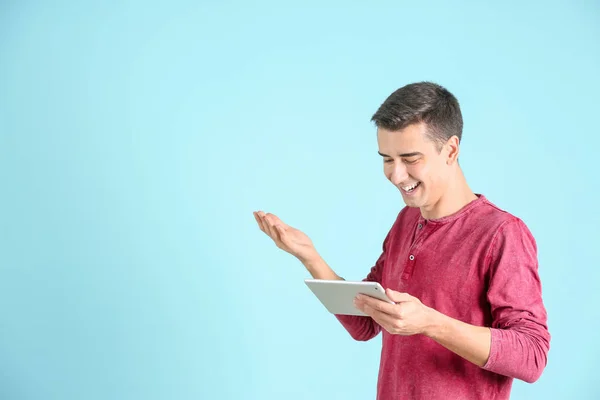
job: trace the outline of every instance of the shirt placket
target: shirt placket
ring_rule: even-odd
[[[430,227],[424,219],[420,216],[416,227],[416,231],[413,242],[409,250],[408,258],[405,262],[405,267],[404,265],[402,276],[401,275],[402,280],[408,280],[412,275],[418,256],[418,251],[426,238],[426,237],[430,235]]]

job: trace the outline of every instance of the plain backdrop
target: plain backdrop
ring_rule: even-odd
[[[362,280],[380,254],[382,242],[403,204],[399,192],[384,177],[371,116],[390,93],[408,83],[430,79],[448,88],[460,101],[465,122],[460,161],[472,189],[524,220],[538,241],[540,269],[552,338],[548,367],[535,385],[514,381],[513,399],[590,399],[600,397],[597,386],[599,277],[598,110],[600,103],[600,5],[594,1],[530,2],[350,2],[346,1],[262,2],[135,1],[91,2],[70,0],[49,2],[0,0],[0,398],[9,400],[42,399],[374,399],[382,336],[365,343],[355,342],[303,284],[307,273],[297,260],[281,251],[257,228],[252,211],[265,210],[306,232],[332,267],[348,279]]]

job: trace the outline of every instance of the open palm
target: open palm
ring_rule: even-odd
[[[305,261],[315,256],[316,250],[311,240],[306,234],[299,230],[282,222],[276,215],[269,213],[265,213],[261,210],[253,213],[256,220],[261,230],[270,237],[279,248],[295,256],[301,261]]]

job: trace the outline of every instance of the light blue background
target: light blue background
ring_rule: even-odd
[[[370,116],[392,91],[410,82],[430,79],[445,86],[460,99],[465,121],[461,163],[474,190],[525,220],[539,243],[540,271],[553,339],[547,370],[535,385],[515,381],[513,399],[591,399],[600,396],[597,386],[599,274],[598,113],[600,86],[600,6],[594,1],[492,3],[470,2],[299,2],[148,2],[4,1],[0,12],[0,399],[372,399],[375,395],[381,336],[368,343],[354,342],[302,283],[308,276],[299,262],[277,249],[257,227],[251,212],[260,209],[272,212],[309,234],[326,260],[347,279],[362,279],[378,256],[383,238],[403,204],[397,190],[384,178]]]

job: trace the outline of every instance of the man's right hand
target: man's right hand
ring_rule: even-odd
[[[270,237],[279,248],[295,256],[301,262],[315,279],[339,280],[344,278],[339,277],[329,266],[318,253],[309,237],[301,231],[284,223],[275,215],[258,211],[253,213],[258,224],[261,230]]]
[[[276,215],[269,213],[265,213],[262,211],[256,211],[253,214],[261,230],[270,237],[279,248],[291,254],[297,258],[303,263],[308,263],[319,258],[319,256],[311,240],[306,234],[301,231],[282,222]]]

